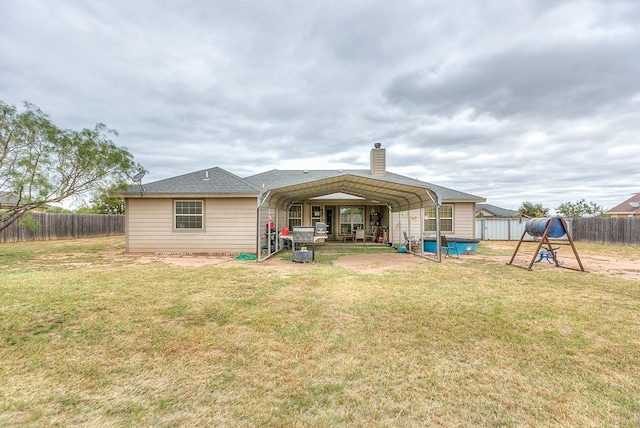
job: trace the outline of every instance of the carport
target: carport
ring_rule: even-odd
[[[440,208],[441,202],[437,193],[433,189],[424,186],[422,182],[395,175],[373,176],[367,171],[350,171],[346,172],[333,172],[325,177],[314,177],[304,178],[295,182],[268,189],[264,189],[258,200],[258,220],[257,253],[259,261],[266,260],[281,249],[277,247],[274,252],[268,245],[266,256],[261,253],[261,236],[266,233],[270,242],[271,229],[265,225],[269,222],[274,222],[277,231],[287,220],[289,208],[295,203],[330,194],[339,193],[348,194],[387,206],[392,214],[417,209],[422,210],[426,207],[435,207],[436,217],[436,236],[439,241],[441,235],[440,224]],[[390,229],[393,243],[404,242],[404,236],[394,236],[394,231]],[[424,221],[420,221],[419,234],[422,241],[424,234]],[[435,261],[440,262],[441,258],[440,246],[436,245],[436,256]],[[410,221],[407,230],[409,236],[412,236]]]

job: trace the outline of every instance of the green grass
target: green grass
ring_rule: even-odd
[[[138,263],[136,257],[125,257],[123,237],[0,245],[0,426],[579,426],[640,426],[640,286],[638,282],[554,268],[528,271],[481,259],[464,259],[439,264],[418,259],[413,266],[367,275],[331,264],[347,251],[368,251],[360,248],[319,249],[316,264],[230,262],[219,266],[183,267],[159,263]],[[578,244],[580,254],[604,252],[638,260],[640,249]]]

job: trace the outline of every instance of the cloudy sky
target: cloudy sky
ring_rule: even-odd
[[[378,141],[387,149],[387,170],[480,196],[503,208],[517,209],[524,200],[539,203],[553,211],[561,203],[586,199],[609,209],[640,190],[640,0],[561,1],[553,0],[519,0],[327,1],[195,0],[170,1],[0,0],[0,100],[18,106],[27,100],[39,106],[62,128],[82,129],[101,122],[120,132],[114,143],[127,147],[148,171],[147,182],[217,166],[243,177],[272,169],[368,168],[370,147]]]

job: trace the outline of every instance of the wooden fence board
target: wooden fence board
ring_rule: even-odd
[[[580,218],[574,220],[573,225],[572,238],[577,241],[584,241],[609,244],[615,244],[636,246],[640,246],[640,217],[596,217],[592,218]]]
[[[32,213],[34,220],[41,226],[37,229],[33,230],[15,223],[0,232],[0,242],[11,242],[28,241],[49,240],[114,235],[124,235],[124,229],[125,217],[121,215],[79,214],[39,213]]]

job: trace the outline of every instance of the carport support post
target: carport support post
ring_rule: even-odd
[[[425,189],[426,193],[434,204],[436,216],[436,261],[441,263],[441,259],[442,249],[440,244],[441,238],[440,215],[440,202],[437,193],[433,192],[436,199],[431,195],[431,190]],[[423,220],[423,226],[424,224],[424,218]]]
[[[256,249],[257,249],[256,254],[256,261],[262,261],[261,244],[261,234],[262,212],[262,208],[265,202],[270,195],[271,191],[270,190],[265,193],[267,194],[262,195],[262,199],[258,198],[257,220]],[[269,249],[270,251],[270,245],[268,245]]]
[[[262,261],[261,247],[261,231],[260,226],[262,214],[262,207],[263,206],[259,205],[257,211],[258,211],[257,220],[257,225],[256,244],[257,252],[256,250],[257,259],[258,261]]]
[[[441,236],[440,213],[440,206],[439,201],[436,201],[435,209],[436,215],[436,261],[441,263],[441,256],[442,252],[441,243]]]
[[[272,221],[271,216],[271,210],[269,207],[269,216],[266,224],[267,224],[266,230],[267,242],[266,241],[267,249],[267,257],[271,256],[271,242],[272,232],[271,225]]]
[[[420,254],[424,256],[424,236],[425,232],[424,221],[424,216],[425,210],[423,202],[421,202],[420,207],[420,212],[422,217],[420,220],[420,237],[421,235],[420,244]]]
[[[278,252],[280,249],[280,239],[280,235],[278,232],[280,229],[280,225],[278,222],[278,209],[276,209],[276,218],[275,222],[276,228],[276,239],[273,240],[274,243],[275,241],[275,249],[274,254]]]
[[[412,253],[412,246],[411,223],[411,219],[410,210],[407,210],[408,233],[408,237],[409,239],[407,244],[409,248],[408,249],[409,252]]]

